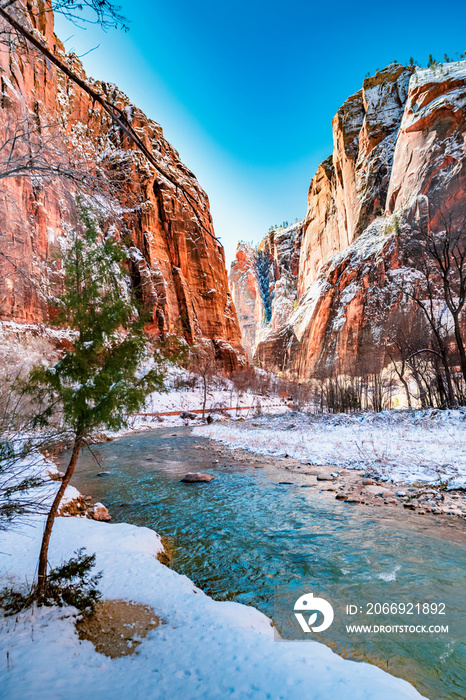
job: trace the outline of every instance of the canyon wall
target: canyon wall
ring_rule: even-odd
[[[242,241],[238,245],[235,258],[231,265],[229,276],[231,290],[236,309],[241,330],[243,346],[251,360],[253,358],[257,345],[273,331],[286,324],[297,303],[297,284],[299,259],[304,222],[300,221],[290,226],[270,230],[256,248]]]
[[[391,342],[400,327],[408,332],[416,321],[413,305],[401,303],[400,280],[410,275],[410,241],[426,229],[440,230],[444,221],[452,221],[464,226],[466,219],[466,62],[437,65],[425,70],[393,64],[364,81],[363,88],[347,100],[333,120],[334,153],[321,164],[310,186],[300,254],[298,282],[298,306],[284,324],[269,331],[256,345],[255,360],[263,366],[301,379],[339,366],[342,371],[352,371],[366,363],[374,367],[384,362],[386,344]]]
[[[80,206],[90,212],[104,232],[124,241],[128,247],[130,258],[128,269],[133,284],[152,318],[152,333],[175,333],[192,342],[199,338],[210,338],[227,369],[233,369],[244,361],[236,312],[228,286],[223,249],[215,237],[207,196],[192,173],[182,162],[177,152],[164,137],[161,126],[143,113],[114,85],[88,79],[78,58],[65,52],[53,29],[53,15],[49,1],[34,0],[26,5],[19,2],[8,10],[76,74],[109,103],[122,112],[145,146],[177,186],[159,174],[121,128],[116,125],[104,109],[28,42],[8,32],[6,22],[1,25],[0,62],[0,319],[22,323],[47,323],[49,316],[48,299],[61,280],[60,253],[76,223]],[[33,157],[38,166],[34,172],[27,174],[28,157]]]

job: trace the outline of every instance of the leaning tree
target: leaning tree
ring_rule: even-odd
[[[110,236],[102,238],[91,215],[85,212],[82,216],[82,232],[73,236],[69,249],[64,255],[64,292],[54,301],[58,312],[55,322],[68,328],[73,334],[72,347],[51,367],[38,366],[31,371],[27,390],[47,408],[41,412],[36,424],[43,427],[55,415],[58,406],[62,411],[64,424],[72,435],[73,442],[70,460],[64,476],[47,517],[39,559],[38,580],[38,592],[43,593],[47,583],[47,557],[52,528],[63,496],[73,474],[80,451],[93,431],[102,427],[116,431],[127,424],[128,418],[142,407],[149,392],[163,388],[163,368],[161,355],[151,359],[148,349],[148,339],[144,330],[145,319],[131,290],[125,267],[126,251]]]

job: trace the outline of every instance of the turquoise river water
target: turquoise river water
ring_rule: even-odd
[[[343,655],[355,659],[365,659],[413,683],[423,695],[432,699],[466,698],[465,592],[466,588],[466,531],[462,522],[452,528],[409,513],[393,509],[352,506],[335,500],[335,494],[309,487],[309,477],[285,471],[279,461],[222,449],[208,440],[193,436],[189,428],[163,428],[132,435],[93,447],[102,463],[99,467],[89,452],[82,454],[72,483],[82,492],[106,503],[114,522],[127,522],[152,528],[167,539],[174,569],[190,577],[199,587],[218,600],[231,600],[255,606],[273,619],[284,637],[287,627],[277,611],[286,599],[286,588],[280,588],[274,600],[275,586],[291,586],[299,594],[314,590],[340,604],[356,602],[366,609],[368,601],[433,601],[445,603],[445,616],[433,619],[449,626],[449,634],[345,635],[341,627],[316,637]],[[183,484],[179,481],[187,471],[207,471],[217,477],[209,484]],[[369,624],[381,621],[367,617],[362,621]],[[96,476],[101,471],[111,472],[105,477]],[[427,622],[417,616],[413,623]]]

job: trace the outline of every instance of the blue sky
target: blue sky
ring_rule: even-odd
[[[56,17],[56,31],[68,49],[82,54],[100,43],[100,47],[82,58],[86,71],[94,77],[116,83],[141,109],[162,125],[164,132],[209,195],[216,232],[223,242],[228,262],[233,257],[238,239],[258,242],[271,225],[304,217],[309,183],[319,163],[332,152],[331,119],[344,100],[360,88],[364,77],[394,60],[407,63],[411,56],[425,66],[429,52],[438,60],[466,51],[466,1],[454,0],[444,4],[430,0],[394,0],[390,3],[364,2],[270,2],[235,0],[177,0],[176,4],[163,0],[121,0],[122,11],[131,22],[128,33],[114,30],[105,33],[92,26],[84,31]]]

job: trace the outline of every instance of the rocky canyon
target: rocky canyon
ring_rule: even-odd
[[[401,285],[412,282],[411,244],[420,233],[454,225],[466,230],[466,61],[421,68],[393,63],[365,80],[361,89],[346,100],[333,119],[333,152],[319,167],[310,184],[305,220],[296,226],[267,233],[257,250],[240,242],[230,273],[230,284],[239,315],[245,348],[258,365],[300,379],[331,371],[339,364],[342,371],[354,371],[365,363],[380,368],[386,361],[385,348],[390,346],[400,329],[409,334],[419,321],[419,310],[402,295]]]
[[[167,177],[160,174],[103,108],[37,49],[2,21],[0,52],[0,141],[0,319],[22,325],[49,323],[49,297],[60,284],[61,269],[60,256],[82,206],[89,210],[104,232],[124,241],[129,253],[128,273],[152,319],[151,328],[154,334],[176,333],[190,343],[201,337],[212,341],[217,355],[229,371],[243,361],[238,321],[228,286],[223,249],[215,235],[207,195],[163,134],[162,127],[139,110],[115,85],[88,79],[77,56],[67,53],[54,32],[54,18],[49,0],[37,0],[12,6],[11,13],[48,50],[123,117]]]
[[[415,284],[412,272],[412,244],[424,231],[439,231],[445,224],[466,227],[466,61],[448,62],[425,69],[393,63],[364,80],[361,89],[347,99],[333,119],[333,152],[318,168],[309,186],[306,216],[290,226],[271,228],[257,248],[240,241],[228,280],[223,249],[215,235],[207,194],[163,134],[162,127],[143,113],[115,85],[88,78],[77,55],[67,53],[54,32],[54,19],[50,1],[16,2],[10,11],[45,53],[1,20],[0,54],[0,319],[16,328],[50,323],[50,299],[60,288],[62,278],[61,255],[84,207],[104,233],[122,241],[128,250],[128,278],[152,318],[148,328],[154,336],[176,334],[191,343],[203,338],[212,343],[227,372],[240,367],[247,358],[261,367],[299,380],[339,369],[353,372],[367,362],[380,369],[400,329],[409,334],[421,323],[419,311],[402,290],[402,285]],[[57,68],[56,58],[67,70]]]

